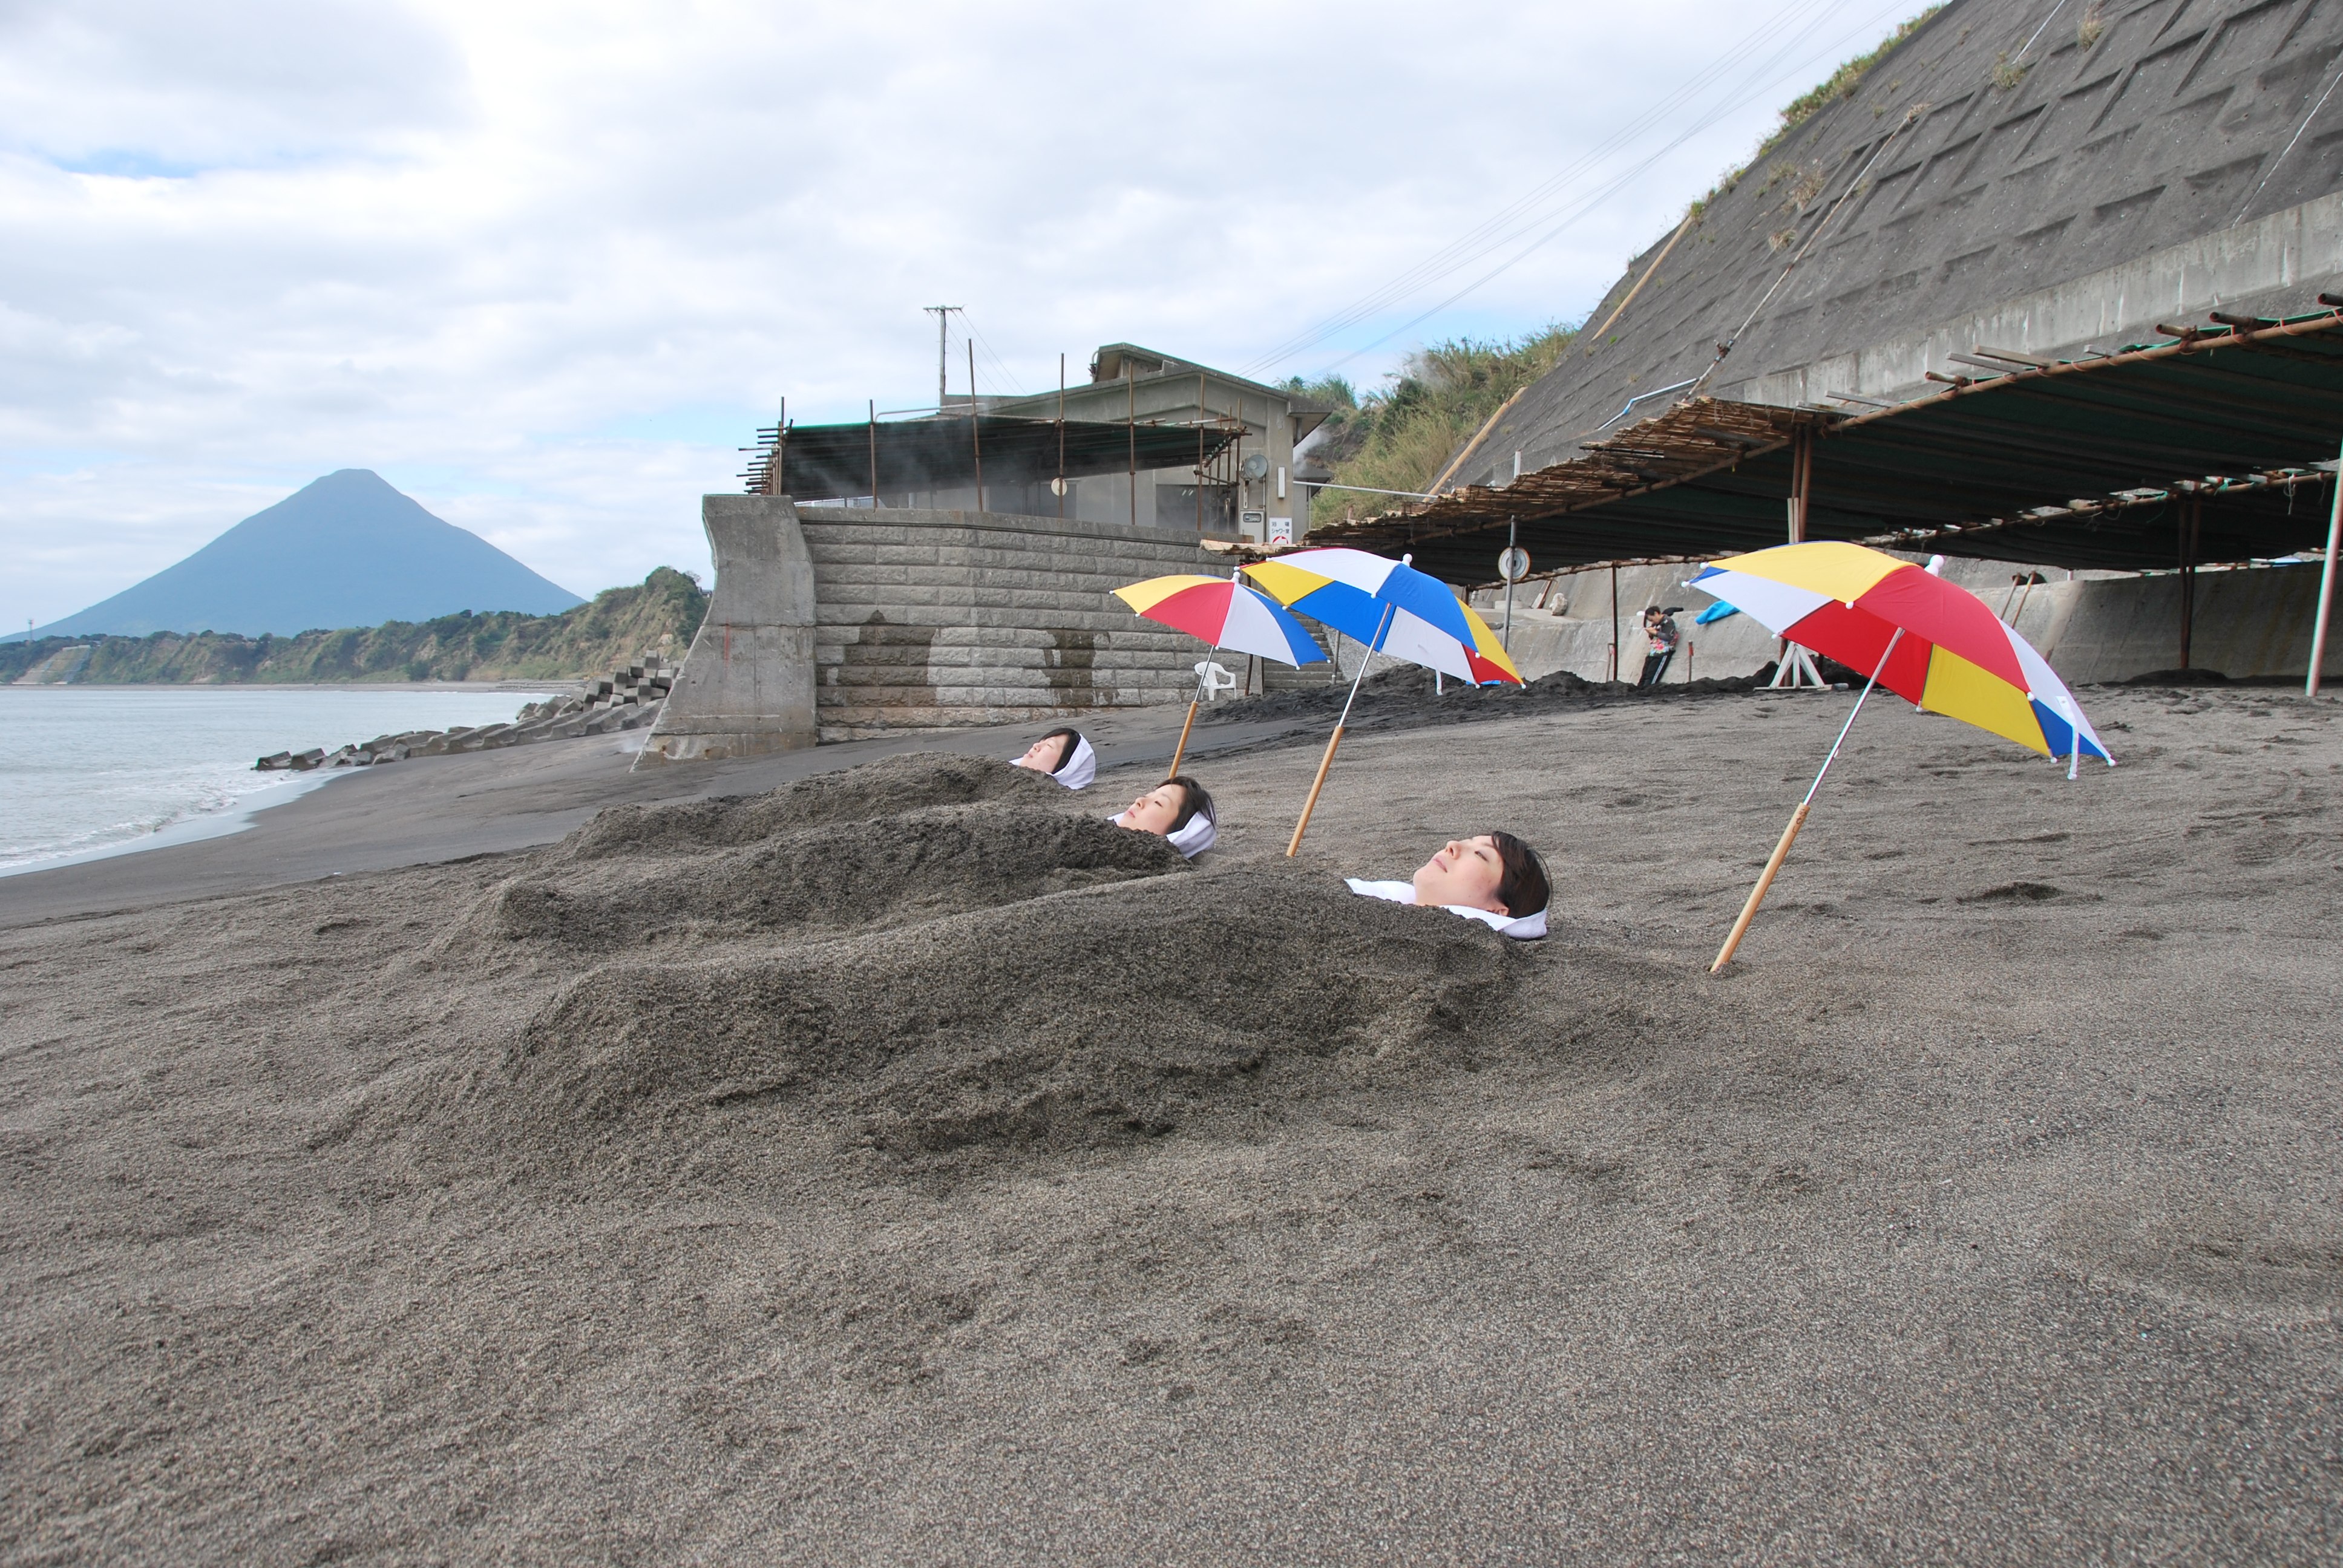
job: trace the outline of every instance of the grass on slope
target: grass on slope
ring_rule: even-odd
[[[1386,390],[1359,395],[1346,379],[1331,376],[1308,384],[1297,377],[1288,384],[1306,397],[1330,404],[1335,409],[1312,454],[1332,468],[1338,483],[1391,490],[1423,492],[1454,453],[1509,397],[1555,365],[1575,334],[1574,328],[1556,324],[1513,341],[1453,340],[1414,352]],[[1371,516],[1404,506],[1404,498],[1323,489],[1312,500],[1312,526],[1324,526],[1350,515]]]

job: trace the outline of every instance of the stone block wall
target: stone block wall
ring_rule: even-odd
[[[1193,688],[1192,666],[1206,652],[1195,640],[1137,618],[1111,591],[1118,586],[1173,572],[1227,573],[1227,566],[1201,548],[1195,534],[984,512],[910,509],[804,508],[796,513],[812,564],[816,608],[813,645],[816,719],[822,741],[854,739],[893,729],[1026,721],[1101,709],[1185,700]]]

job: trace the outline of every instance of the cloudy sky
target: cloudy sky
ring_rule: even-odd
[[[1674,0],[1225,5],[598,4],[0,1],[0,627],[54,619],[127,586],[326,471],[363,466],[572,589],[589,594],[667,563],[705,571],[697,498],[735,487],[741,447],[783,397],[804,422],[933,403],[936,303],[967,307],[982,391],[1046,388],[1103,342],[1129,339],[1267,378],[1338,369],[1367,387],[1427,338],[1507,335],[1585,313],[1631,256],[1761,137],[1780,105],[1919,7],[1913,0]],[[968,375],[957,325],[952,389]]]

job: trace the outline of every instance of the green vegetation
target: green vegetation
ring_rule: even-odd
[[[388,622],[377,628],[306,631],[293,637],[157,633],[148,637],[54,638],[0,645],[0,681],[13,681],[65,648],[89,645],[93,652],[74,683],[317,683],[564,678],[595,676],[661,649],[679,661],[706,611],[708,597],[692,577],[659,567],[639,585],[610,589],[560,615],[536,617],[513,612],[462,613],[423,623]]]
[[[1853,98],[1871,70],[1944,8],[1935,4],[1903,23],[1874,50],[1844,62],[1828,78],[1779,110],[1778,123],[1746,162],[1730,171],[1705,195],[1691,206],[1695,216],[1718,198],[1731,192],[1746,174],[1774,153],[1791,134],[1830,104]],[[1890,83],[1890,92],[1901,83]]]
[[[1410,357],[1387,390],[1361,396],[1339,376],[1304,384],[1298,377],[1288,385],[1301,395],[1335,407],[1312,454],[1332,468],[1338,483],[1396,491],[1424,492],[1455,453],[1509,397],[1552,367],[1574,337],[1575,328],[1556,324],[1512,342],[1458,339],[1420,350]],[[1371,516],[1404,506],[1404,497],[1330,490],[1317,492],[1310,522],[1320,527],[1352,515]]]

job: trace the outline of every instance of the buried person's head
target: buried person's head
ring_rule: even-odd
[[[1494,831],[1448,842],[1414,873],[1412,881],[1419,904],[1476,910],[1520,920],[1542,911],[1548,906],[1549,884],[1540,859],[1525,842],[1508,832]]]
[[[1137,798],[1129,808],[1112,819],[1119,827],[1161,835],[1189,859],[1212,846],[1216,838],[1216,814],[1211,797],[1200,783],[1185,775],[1173,777]]]
[[[1013,760],[1014,766],[1046,774],[1069,789],[1078,789],[1087,787],[1095,776],[1096,759],[1094,749],[1078,729],[1063,726],[1040,738],[1019,758]]]
[[[1440,908],[1482,921],[1505,936],[1529,940],[1544,937],[1550,888],[1542,862],[1526,843],[1510,833],[1493,831],[1447,843],[1407,882],[1344,879],[1353,893],[1403,904]]]

